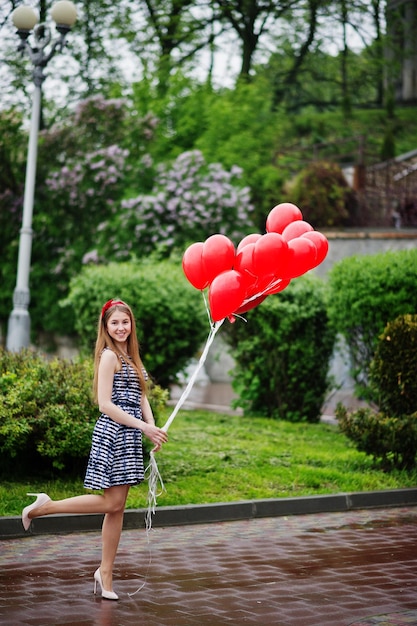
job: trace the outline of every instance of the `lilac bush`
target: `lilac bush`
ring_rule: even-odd
[[[66,208],[76,207],[80,211],[87,210],[91,211],[92,205],[112,205],[115,198],[119,196],[120,190],[119,185],[125,176],[126,159],[129,152],[116,145],[111,145],[86,154],[73,162],[69,162],[60,169],[50,174],[45,183],[52,199],[65,204]]]
[[[250,200],[250,188],[237,186],[243,170],[235,166],[228,172],[218,163],[207,164],[201,151],[183,152],[171,165],[162,164],[157,167],[152,193],[140,195],[122,202],[116,220],[102,224],[102,245],[107,248],[106,253],[118,258],[125,258],[131,255],[143,256],[157,249],[162,249],[168,253],[175,248],[182,248],[195,241],[204,240],[212,234],[221,233],[227,236],[236,244],[253,226],[252,221],[253,207]]]

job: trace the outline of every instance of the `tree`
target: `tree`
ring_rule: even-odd
[[[204,0],[153,0],[143,0],[147,10],[147,17],[152,33],[145,42],[145,47],[152,44],[155,38],[158,42],[158,51],[156,65],[157,69],[156,74],[158,78],[158,91],[160,96],[165,95],[168,86],[171,73],[177,67],[182,68],[186,62],[193,58],[198,51],[210,45],[213,40],[213,33],[209,27],[217,18]]]
[[[387,36],[387,47],[386,51],[389,58],[386,78],[389,88],[395,95],[396,100],[402,102],[415,102],[417,98],[417,89],[415,77],[417,70],[416,52],[417,16],[417,8],[415,3],[403,0],[388,0],[386,8]]]
[[[291,55],[292,62],[284,80],[280,83],[275,83],[273,104],[275,108],[282,100],[286,91],[293,85],[296,80],[307,55],[313,43],[316,34],[318,15],[318,10],[322,3],[322,0],[308,0],[307,7],[307,16],[306,21],[308,25],[308,32],[298,51]]]
[[[220,9],[220,18],[227,26],[235,31],[241,43],[241,62],[240,77],[247,79],[250,75],[253,63],[254,55],[259,43],[260,38],[270,32],[270,28],[280,17],[288,16],[292,8],[298,4],[298,0],[246,0],[215,0]]]
[[[276,50],[270,55],[268,63],[258,69],[269,74],[274,92],[274,106],[283,103],[290,110],[300,111],[302,107],[310,105],[318,106],[321,110],[329,106],[342,106],[348,115],[355,102],[380,103],[381,93],[381,72],[383,65],[382,16],[381,0],[374,0],[371,6],[363,0],[339,0],[333,3],[326,0],[308,0],[304,5],[300,5],[291,12],[285,29]]]
[[[384,46],[382,29],[383,15],[383,4],[382,0],[372,0],[371,5],[371,9],[376,36],[373,45],[367,46],[376,69],[376,81],[377,97],[376,99],[377,105],[382,106],[384,101],[384,78],[383,74],[384,60]]]
[[[51,123],[58,117],[64,117],[66,111],[72,107],[77,101],[100,90],[108,96],[115,88],[119,93],[127,81],[123,69],[126,65],[126,57],[128,50],[124,42],[132,36],[131,24],[133,11],[138,13],[138,9],[133,2],[114,3],[110,0],[87,0],[82,3],[76,3],[78,18],[67,39],[66,48],[51,61],[46,72],[47,76],[43,88],[46,116]],[[12,11],[20,3],[15,0],[4,0],[0,9],[0,32],[3,40],[0,55],[0,70],[1,92],[0,107],[13,103],[25,108],[29,113],[31,91],[28,79],[30,65],[27,58],[16,53],[18,38],[15,33],[11,18]],[[40,22],[47,22],[54,35],[54,25],[48,14],[55,0],[39,0],[33,7],[39,12]],[[29,41],[33,41],[31,34]]]
[[[123,195],[127,153],[126,147],[115,142],[123,143],[123,119],[125,112],[120,101],[105,101],[101,97],[83,103],[65,125],[40,133],[36,192],[33,220],[33,232],[31,283],[31,313],[32,327],[35,332],[39,329],[64,332],[73,322],[60,314],[59,301],[66,294],[70,277],[81,269],[84,254],[92,249],[98,226],[114,210],[115,202]],[[17,241],[21,220],[21,199],[16,195],[19,190],[19,177],[15,174],[9,186],[15,185],[15,202],[8,194],[4,225],[1,235],[5,238],[1,271],[4,275],[3,288],[0,295],[1,317],[5,320],[10,310],[15,277]],[[6,142],[8,133],[4,132],[2,142],[6,151],[16,137]],[[12,127],[17,139],[17,129]]]

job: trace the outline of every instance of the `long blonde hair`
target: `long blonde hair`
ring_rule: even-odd
[[[147,394],[147,383],[145,377],[145,370],[140,356],[139,345],[136,332],[136,323],[131,309],[124,301],[113,299],[107,302],[103,307],[98,322],[98,330],[94,358],[94,374],[93,391],[95,400],[97,401],[98,379],[98,374],[99,364],[102,353],[105,348],[109,348],[119,356],[121,360],[125,360],[127,356],[119,350],[107,331],[107,322],[111,315],[118,309],[129,316],[131,323],[131,332],[127,340],[127,352],[130,356],[129,363],[133,366],[137,373],[143,394]]]

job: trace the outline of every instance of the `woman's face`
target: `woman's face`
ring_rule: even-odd
[[[129,314],[118,310],[115,310],[110,316],[107,322],[107,330],[109,335],[115,342],[122,343],[126,342],[131,333],[131,327],[132,329],[131,320]]]

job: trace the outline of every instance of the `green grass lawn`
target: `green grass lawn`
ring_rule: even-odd
[[[183,411],[178,414],[169,431],[169,443],[156,455],[158,465],[166,490],[158,499],[158,506],[219,502],[325,494],[356,491],[366,491],[414,487],[417,482],[417,471],[386,473],[374,467],[371,458],[357,451],[346,437],[339,432],[337,426],[325,424],[295,424],[263,418],[251,418],[212,413],[205,411]],[[31,479],[16,481],[9,478],[0,483],[0,515],[18,515],[24,505],[30,501],[26,495],[27,491],[45,491],[55,499],[83,493],[82,480],[47,480]],[[146,508],[147,484],[131,488],[127,508]]]

